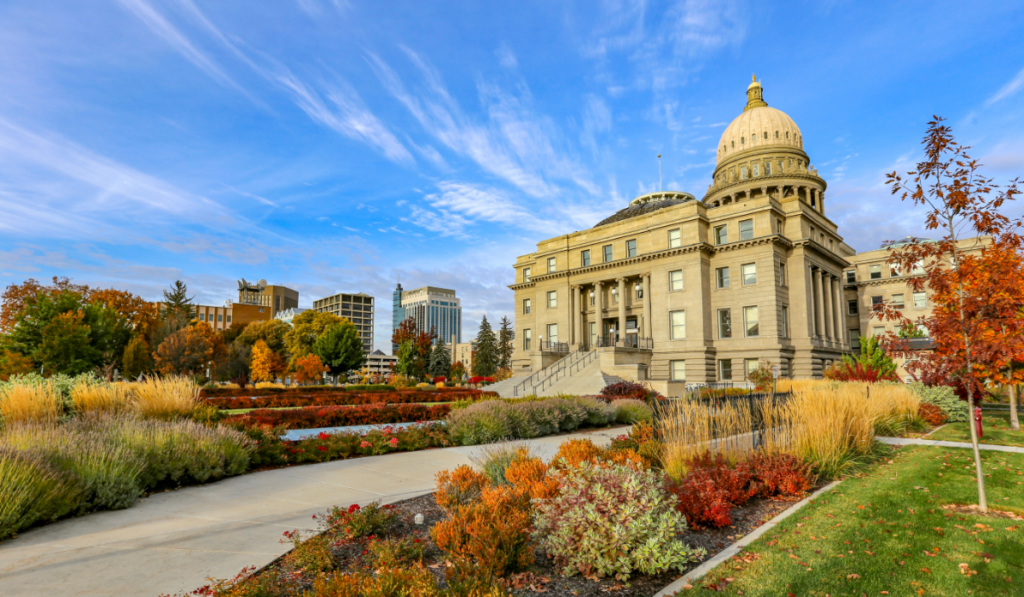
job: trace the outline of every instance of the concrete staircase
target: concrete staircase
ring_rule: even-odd
[[[484,391],[495,392],[501,397],[508,398],[513,396],[513,388],[528,378],[530,374],[526,373],[521,373],[512,376],[508,379],[492,384],[483,388]]]
[[[599,394],[606,386],[623,381],[620,377],[602,373],[600,359],[595,359],[579,371],[560,379],[542,391],[539,395],[548,396],[555,396],[561,394],[580,396]]]
[[[598,354],[593,351],[578,351],[569,354],[542,370],[529,375],[520,375],[492,385],[487,388],[505,398],[523,397],[532,395],[541,396],[554,396],[560,394],[582,395],[597,394],[607,385],[621,381],[618,377],[602,373]]]

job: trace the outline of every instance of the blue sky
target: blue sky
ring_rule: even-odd
[[[236,295],[237,278],[264,279],[300,290],[302,307],[333,292],[367,292],[377,297],[377,346],[389,347],[390,295],[399,277],[406,288],[429,284],[455,288],[462,297],[467,338],[485,312],[492,321],[512,312],[511,265],[543,238],[586,228],[658,185],[656,154],[663,154],[664,187],[704,195],[713,170],[715,145],[726,124],[741,112],[751,72],[763,81],[767,103],[786,112],[800,125],[811,160],[829,184],[826,210],[854,249],[873,249],[882,241],[922,232],[920,215],[888,195],[883,173],[913,167],[928,117],[942,114],[999,181],[1024,174],[1024,9],[1016,2],[878,2],[745,3],[728,1],[632,2],[369,2],[318,0],[201,3],[194,0],[100,0],[84,3],[6,0],[0,9],[0,285],[66,274],[79,282],[128,289],[155,300],[174,279],[184,279],[202,304],[220,304]]]

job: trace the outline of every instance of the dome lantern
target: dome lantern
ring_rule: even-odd
[[[763,90],[761,84],[756,80],[756,76],[752,74],[752,82],[748,87],[747,94],[748,102],[744,110],[745,111],[758,107],[768,107],[768,105],[763,99]]]

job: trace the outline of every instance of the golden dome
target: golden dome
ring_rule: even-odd
[[[761,84],[755,79],[747,89],[748,103],[743,112],[729,124],[723,133],[717,148],[717,156],[716,165],[720,165],[731,156],[746,150],[779,146],[791,147],[799,149],[803,148],[801,132],[793,120],[784,112],[770,107],[763,101]]]

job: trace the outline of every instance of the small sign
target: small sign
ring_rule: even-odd
[[[777,365],[772,367],[773,378],[777,380],[779,377],[779,368]]]

